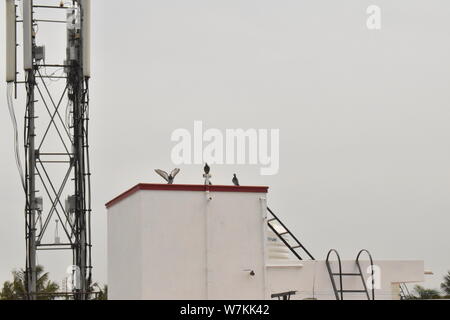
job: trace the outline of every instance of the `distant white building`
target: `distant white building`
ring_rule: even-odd
[[[256,300],[280,298],[303,299],[334,299],[343,295],[344,299],[363,299],[372,298],[372,268],[375,273],[375,299],[399,299],[400,283],[424,282],[424,261],[374,261],[374,268],[363,254],[360,260],[361,273],[355,260],[341,262],[341,273],[335,256],[330,261],[328,270],[326,261],[310,260],[299,260],[291,251],[302,252],[303,258],[308,258],[286,230],[273,217],[267,209],[267,187],[139,184],[108,203],[108,282],[110,299],[189,299],[193,300],[222,299]]]

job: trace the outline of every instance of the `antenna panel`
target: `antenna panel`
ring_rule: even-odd
[[[91,75],[91,61],[90,57],[91,35],[91,0],[82,0],[83,22],[82,44],[83,48],[83,75],[89,78]]]
[[[33,67],[33,58],[32,49],[33,51],[32,42],[33,25],[32,18],[32,0],[23,0],[23,11],[22,9],[23,15],[23,38],[24,60],[24,70],[31,70]]]
[[[6,0],[5,6],[6,12],[6,66],[6,82],[16,82],[16,12],[14,0]]]

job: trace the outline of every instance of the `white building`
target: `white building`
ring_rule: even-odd
[[[293,292],[292,299],[336,299],[326,262],[315,260],[297,260],[291,251],[268,226],[268,221],[272,218],[267,209],[267,187],[139,184],[108,203],[108,279],[110,299],[188,299],[192,300],[221,299],[271,299],[274,294]],[[399,299],[399,283],[423,282],[424,278],[424,265],[422,261],[375,261],[375,299]],[[346,291],[359,291],[365,288],[361,276],[354,276],[359,272],[355,260],[342,262],[343,283],[342,289]],[[365,271],[371,266],[364,255],[361,259],[361,268],[365,282],[371,284],[371,274]],[[367,299],[366,292],[346,292],[343,299]],[[330,262],[332,273],[338,273],[338,262]],[[282,234],[284,230],[275,220],[275,232]],[[334,275],[336,287],[340,291],[339,275]]]

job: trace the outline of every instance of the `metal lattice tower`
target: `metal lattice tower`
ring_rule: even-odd
[[[72,284],[74,298],[78,300],[88,299],[91,287],[91,230],[90,226],[91,202],[88,131],[89,111],[89,89],[90,67],[89,55],[90,27],[90,0],[56,1],[22,0],[20,4],[14,0],[6,0],[7,16],[7,80],[10,86],[16,83],[16,99],[18,84],[24,84],[26,91],[26,105],[24,125],[25,165],[22,181],[26,197],[25,211],[26,249],[26,279],[27,299],[38,299],[36,266],[38,251],[71,251],[74,269]],[[51,24],[57,27],[66,26],[67,42],[56,42],[66,53],[66,60],[53,64],[47,63],[45,47],[39,45],[39,27],[44,24]],[[22,81],[17,79],[22,75],[17,72],[17,27],[23,24],[23,38],[24,72]],[[54,229],[49,226],[54,221],[62,227],[62,234],[52,243],[49,233]],[[51,80],[66,83],[58,88],[52,85]],[[16,154],[21,171],[20,156]],[[12,97],[7,101],[12,104]],[[66,113],[62,114],[65,106]]]

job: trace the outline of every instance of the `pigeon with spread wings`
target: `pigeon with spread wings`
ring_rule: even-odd
[[[169,184],[173,184],[174,180],[176,176],[180,171],[180,169],[176,168],[169,174],[163,170],[157,169],[154,171],[163,178]]]

